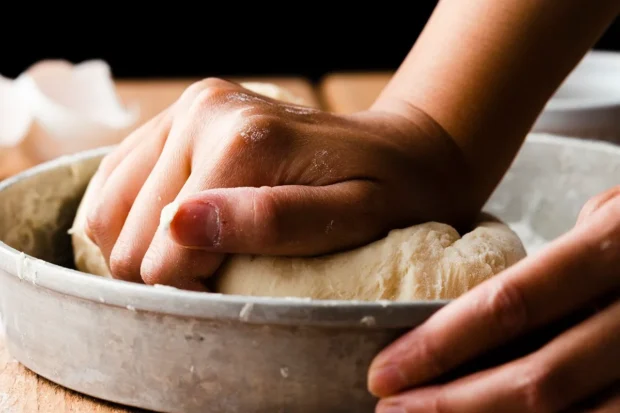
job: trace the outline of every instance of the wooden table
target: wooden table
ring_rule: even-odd
[[[34,374],[12,358],[5,347],[4,337],[0,334],[0,412],[7,413],[134,413],[140,410],[118,406],[78,394],[54,384]],[[320,99],[310,83],[298,78],[266,78],[250,80],[271,82],[287,88],[318,107],[322,106],[326,109],[342,113],[366,109],[376,97],[389,78],[389,74],[371,74],[367,75],[339,74],[325,78],[320,87]],[[164,81],[118,81],[118,91],[121,98],[126,104],[136,102],[142,106],[140,124],[149,119],[173,102],[193,80],[166,80]],[[3,159],[0,155],[0,177],[4,168],[6,173],[14,173],[33,165],[25,154],[16,151]],[[231,79],[239,82],[244,79]]]
[[[365,110],[369,108],[389,81],[392,75],[390,72],[376,72],[374,73],[338,73],[326,76],[320,84],[319,93],[325,108],[338,113],[350,113]]]
[[[0,334],[0,412],[5,413],[117,413],[136,413],[140,410],[117,406],[79,394],[59,386],[40,377],[29,370],[12,358],[5,347],[4,337]]]

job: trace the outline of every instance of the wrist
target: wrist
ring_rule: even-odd
[[[396,144],[409,160],[410,168],[417,171],[429,183],[425,192],[419,195],[426,198],[425,202],[437,206],[425,219],[445,222],[461,228],[468,227],[480,211],[486,199],[484,192],[477,184],[480,180],[475,175],[476,169],[470,163],[462,150],[446,130],[427,113],[404,100],[384,98],[373,105],[367,110],[351,115],[360,121],[366,123],[365,127]]]

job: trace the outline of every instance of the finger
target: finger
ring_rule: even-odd
[[[216,271],[225,257],[223,254],[183,248],[172,240],[165,231],[158,227],[143,258],[140,270],[142,280],[147,284],[162,284],[184,289],[202,291],[206,290],[204,280]],[[175,198],[182,199],[206,189],[217,188],[228,188],[246,185],[258,185],[260,178],[258,174],[245,172],[254,169],[249,168],[231,172],[228,162],[236,158],[235,154],[221,154],[222,148],[214,149],[219,144],[226,148],[226,140],[221,138],[229,135],[229,126],[223,129],[212,126],[208,136],[195,142],[193,149],[193,171]],[[214,91],[212,96],[208,96],[207,103],[214,104],[217,97]],[[197,155],[198,153],[209,154],[207,158]],[[197,134],[197,130],[193,130],[193,134]]]
[[[554,412],[561,411],[592,394],[601,392],[620,379],[620,306],[620,301],[583,323],[560,335],[536,353],[496,368],[461,379],[446,385],[419,389],[386,399],[379,404],[378,413],[386,406],[401,406],[408,412],[458,411],[463,413],[476,412]]]
[[[349,181],[341,183],[318,187],[293,185],[273,187],[217,189],[202,192],[182,200],[170,225],[170,233],[175,241],[186,248],[200,249],[211,252],[242,253],[277,255],[314,255],[331,252],[338,248],[349,248],[363,243],[381,231],[383,222],[375,184],[368,181]],[[371,224],[359,225],[362,220]]]
[[[197,125],[205,123],[208,110],[219,100],[227,98],[226,90],[237,86],[215,79],[208,79],[190,86],[170,108],[169,112],[174,114],[174,121],[170,129],[162,154],[135,200],[110,255],[109,264],[111,273],[117,278],[129,280],[139,278],[142,262],[156,231],[162,206],[173,201],[191,173],[191,157],[192,143],[202,130]],[[162,130],[161,124],[156,130]],[[202,121],[197,124],[194,119]],[[173,120],[171,116],[165,119]],[[184,287],[192,289],[189,285]]]
[[[133,131],[111,152],[103,159],[98,169],[99,176],[104,182],[115,169],[125,158],[129,154],[144,141],[150,138],[153,132],[156,132],[162,129],[170,129],[171,118],[168,114],[168,110],[165,110]]]
[[[168,134],[168,129],[161,129],[156,132],[160,136],[154,136],[150,139],[141,143],[132,153],[128,154],[112,173],[99,192],[97,200],[87,216],[87,226],[92,234],[91,238],[99,248],[108,265],[111,253],[137,196],[159,158]],[[139,277],[130,281],[140,281]],[[154,207],[163,207],[163,205],[155,205]]]
[[[150,285],[161,284],[183,289],[202,291],[207,290],[203,281],[216,271],[223,261],[225,255],[216,253],[210,253],[205,251],[183,248],[177,244],[169,237],[165,229],[160,224],[143,259],[140,271],[143,281]],[[185,197],[200,191],[204,187],[203,176],[204,170],[192,175],[178,194],[177,199]],[[223,185],[228,183],[221,179],[218,184]],[[230,180],[229,184],[234,183]]]
[[[141,277],[145,284],[152,285],[167,285],[181,289],[199,291],[208,291],[204,281],[217,270],[225,258],[224,254],[211,253],[199,250],[189,250],[181,248],[171,240],[163,235],[160,240],[158,232],[154,238],[153,242],[145,254],[140,270]]]
[[[354,205],[369,205],[365,200],[375,190],[372,183],[357,181],[322,187],[287,186],[255,188],[241,187],[211,189],[201,192],[189,190],[179,196],[183,201],[170,225],[172,237],[165,231],[158,231],[145,257],[141,271],[145,282],[170,285],[205,279],[215,272],[223,260],[224,253],[297,254],[315,254],[345,243],[355,243],[369,237],[370,233],[361,231],[352,213]],[[175,242],[180,237],[188,235],[193,243],[189,248]]]
[[[118,146],[103,158],[94,176],[92,177],[82,202],[87,209],[96,203],[96,199],[100,196],[102,187],[104,186],[107,180],[121,162],[137,147],[154,132],[164,129],[169,129],[171,120],[166,110],[141,126],[128,135]],[[96,241],[90,227],[87,223],[84,228],[86,234],[91,240]]]
[[[615,198],[620,196],[620,184],[590,199],[584,206],[580,212],[579,217],[578,215],[577,225],[579,225],[586,221],[591,215],[601,207]]]
[[[126,280],[140,279],[140,268],[145,254],[152,240],[157,228],[162,207],[173,201],[185,183],[190,173],[190,164],[189,155],[182,145],[175,145],[174,139],[167,139],[163,151],[151,173],[140,190],[130,210],[122,229],[110,255],[110,271],[115,278]],[[170,131],[171,136],[175,131]]]
[[[555,241],[542,253],[524,259],[497,276],[485,282],[435,313],[426,323],[395,341],[374,359],[369,372],[369,390],[377,396],[388,396],[406,387],[425,382],[446,372],[498,345],[506,342],[524,332],[570,313],[603,294],[617,289],[620,283],[617,270],[620,265],[620,198],[615,198],[600,208],[591,218],[587,225],[577,227]]]

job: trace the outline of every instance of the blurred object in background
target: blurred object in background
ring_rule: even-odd
[[[33,65],[15,79],[3,78],[0,92],[0,119],[3,126],[0,130],[0,147],[5,154],[19,154],[30,162],[38,163],[60,156],[84,150],[118,143],[135,127],[139,114],[139,108],[134,105],[128,109],[123,106],[117,94],[108,64],[100,60],[92,60],[76,64],[63,60],[44,60]],[[3,175],[8,172],[0,171]]]
[[[590,139],[602,140],[620,143],[620,52],[594,51],[589,52],[565,80],[549,101],[533,126],[533,131]]]

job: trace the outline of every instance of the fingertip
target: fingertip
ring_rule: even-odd
[[[208,291],[203,280],[219,265],[218,258],[212,254],[208,254],[202,251],[182,249],[158,232],[153,239],[142,260],[140,267],[140,275],[143,282],[148,285],[164,285],[186,290],[205,292]]]
[[[93,234],[88,224],[88,222],[84,222],[83,231],[87,238],[92,242],[96,244]]]
[[[599,210],[605,205],[615,200],[616,199],[620,198],[620,185],[617,185],[589,199],[582,208],[579,214],[577,221],[577,225],[580,225],[591,217]]]
[[[172,208],[168,213],[173,213],[172,217],[166,217],[163,219],[169,219],[168,225],[164,225],[164,229],[168,229],[173,241],[183,247],[192,248],[211,249],[221,245],[221,219],[220,208],[214,202],[206,200],[190,200],[177,205],[176,209]]]
[[[165,285],[185,290],[198,291],[208,291],[201,281],[187,275],[190,274],[172,269],[170,263],[167,263],[163,256],[157,253],[157,247],[150,247],[143,260],[140,267],[140,276],[145,285]]]
[[[368,381],[368,389],[370,393],[377,397],[387,397],[395,393],[406,386],[407,382],[406,377],[397,365],[389,364],[381,366],[373,367],[369,368]]]
[[[109,267],[111,275],[116,279],[127,281],[140,283],[141,280],[134,265],[135,254],[131,247],[117,241],[112,248],[109,259]]]
[[[85,206],[87,207],[85,214],[84,225],[84,231],[87,236],[93,243],[97,244],[97,240],[98,236],[102,234],[105,230],[104,225],[100,211],[100,205],[101,201],[97,200],[92,200],[90,204]]]
[[[376,413],[407,413],[407,410],[396,400],[389,399],[385,399],[378,402],[376,409]]]
[[[93,198],[93,194],[96,188],[100,186],[98,182],[102,173],[96,172],[93,176],[84,194],[77,212],[76,219],[82,223],[84,234],[94,243],[96,243],[95,234],[92,228],[92,224],[98,217],[96,210],[98,209],[100,201]]]
[[[161,257],[155,252],[158,251],[154,247],[154,241],[148,248],[140,265],[140,275],[143,282],[148,285],[153,285],[157,284],[166,285],[168,284],[162,274],[162,268]]]

